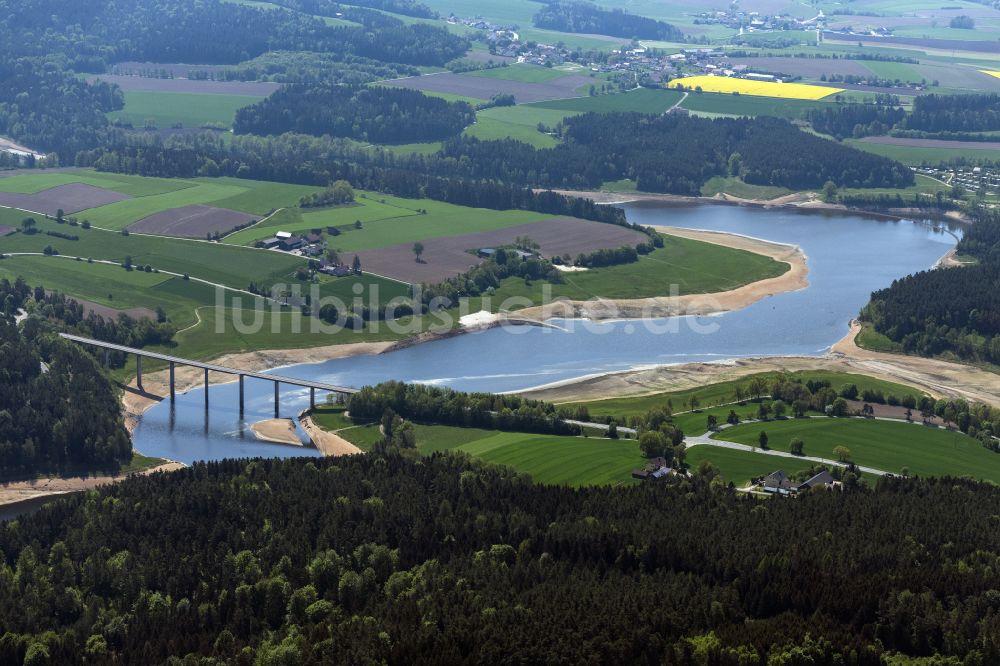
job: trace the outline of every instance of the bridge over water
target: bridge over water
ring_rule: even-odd
[[[169,383],[171,400],[175,400],[175,367],[179,365],[204,369],[204,396],[206,408],[209,403],[209,372],[216,372],[237,376],[239,383],[239,407],[241,417],[244,412],[244,382],[247,377],[274,382],[274,403],[275,417],[279,416],[279,388],[281,384],[310,388],[310,407],[315,407],[316,390],[345,395],[356,393],[359,389],[267,373],[253,372],[174,356],[64,333],[59,333],[62,338],[78,343],[103,349],[107,352],[115,351],[136,356],[137,384],[139,389],[143,391],[142,376],[142,359],[147,358],[169,363]]]

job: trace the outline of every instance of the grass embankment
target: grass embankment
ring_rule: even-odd
[[[910,474],[924,476],[967,476],[1000,484],[1000,455],[987,449],[978,441],[960,432],[913,423],[852,419],[816,418],[812,419],[792,419],[740,425],[717,434],[714,438],[756,446],[760,431],[766,431],[771,449],[788,451],[791,439],[798,437],[804,441],[804,455],[835,459],[834,448],[840,446],[848,447],[854,463],[898,474],[906,467]]]

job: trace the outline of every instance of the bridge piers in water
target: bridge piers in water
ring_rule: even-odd
[[[245,413],[245,378],[249,377],[271,381],[274,385],[274,413],[276,419],[280,412],[280,384],[287,384],[310,389],[310,407],[315,408],[315,394],[317,389],[340,397],[358,392],[355,388],[333,385],[316,381],[267,373],[255,372],[188,359],[92,339],[61,332],[60,337],[75,342],[99,348],[104,350],[106,365],[111,351],[136,356],[136,367],[137,385],[142,391],[142,359],[147,358],[169,363],[169,386],[171,402],[175,402],[176,393],[175,372],[176,365],[200,368],[204,371],[204,401],[206,412],[209,406],[209,371],[237,376],[239,381],[239,401],[240,417]]]

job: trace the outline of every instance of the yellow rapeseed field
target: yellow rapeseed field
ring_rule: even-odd
[[[1000,78],[1000,71],[988,70],[978,70],[982,73],[992,76],[996,78]]]
[[[705,92],[716,93],[729,93],[738,92],[743,95],[805,100],[818,100],[843,91],[843,89],[805,84],[757,81],[720,76],[694,76],[675,79],[669,82],[668,87],[674,88],[679,84],[685,88],[693,90],[699,87]]]

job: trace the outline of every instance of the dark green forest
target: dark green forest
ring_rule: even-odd
[[[554,0],[540,0],[544,6],[533,17],[534,24],[540,28],[570,33],[601,34],[631,39],[639,39],[673,41],[684,41],[684,35],[682,31],[669,23],[631,14],[619,9],[604,9],[592,3],[576,0],[564,1]]]
[[[957,252],[978,261],[975,265],[949,269],[924,271],[896,280],[887,288],[874,292],[868,305],[862,310],[861,318],[873,325],[875,329],[901,345],[904,351],[925,355],[935,355],[948,352],[967,360],[1000,363],[1000,215],[987,209],[975,212],[975,223],[969,226],[957,246]]]
[[[292,132],[318,136],[327,135],[381,143],[399,143],[440,140],[457,134],[475,121],[475,111],[467,102],[450,102],[409,89],[387,87],[303,85],[285,86],[266,99],[237,111],[233,130],[237,134],[273,135]]]
[[[924,95],[915,97],[912,111],[901,125],[902,129],[921,130],[927,132],[956,132],[989,131],[1000,129],[1000,95],[994,94],[975,95]]]
[[[75,345],[49,334],[34,337],[28,328],[23,334],[4,317],[0,322],[0,477],[7,479],[33,476],[40,473],[66,473],[83,469],[116,470],[120,464],[132,458],[131,442],[123,424],[116,389],[91,356]]]
[[[653,663],[676,664],[901,664],[909,657],[938,657],[927,664],[988,664],[1000,661],[1000,532],[996,510],[1000,489],[969,481],[884,479],[875,491],[820,492],[792,501],[761,502],[700,480],[582,489],[534,485],[525,476],[448,455],[412,461],[391,453],[347,459],[227,461],[141,478],[64,500],[0,528],[0,663],[123,664],[178,663],[290,664]]]
[[[104,72],[111,63],[126,60],[234,65],[260,57],[269,61],[253,71],[291,70],[284,80],[308,77],[314,80],[364,82],[389,73],[406,74],[413,65],[441,65],[467,52],[470,42],[441,28],[422,23],[410,25],[374,9],[344,7],[345,15],[360,26],[329,26],[320,18],[287,9],[261,9],[218,0],[74,0],[0,0],[0,99],[0,133],[44,151],[57,153],[62,161],[71,164],[79,150],[123,142],[124,135],[113,130],[104,113],[123,107],[121,90],[104,84],[89,85],[76,74]],[[275,63],[269,53],[313,52],[330,63],[345,63],[346,73],[321,75],[317,64],[295,66],[295,55],[286,55]]]
[[[829,180],[842,187],[904,187],[914,184],[914,174],[902,164],[803,132],[785,120],[773,118],[706,119],[672,114],[656,116],[633,113],[589,113],[567,119],[560,130],[563,141],[553,148],[540,149],[512,139],[487,141],[461,136],[448,140],[436,155],[395,155],[388,151],[362,150],[334,139],[288,134],[272,137],[242,136],[231,142],[201,135],[177,136],[165,141],[134,136],[117,146],[79,153],[76,165],[153,176],[194,176],[211,159],[222,175],[321,184],[342,178],[363,189],[376,189],[404,196],[435,196],[435,187],[412,188],[415,179],[439,183],[477,181],[490,188],[502,183],[529,188],[595,189],[607,182],[631,177],[642,191],[697,195],[702,185],[716,175],[740,175],[749,183],[802,189],[822,187]]]

